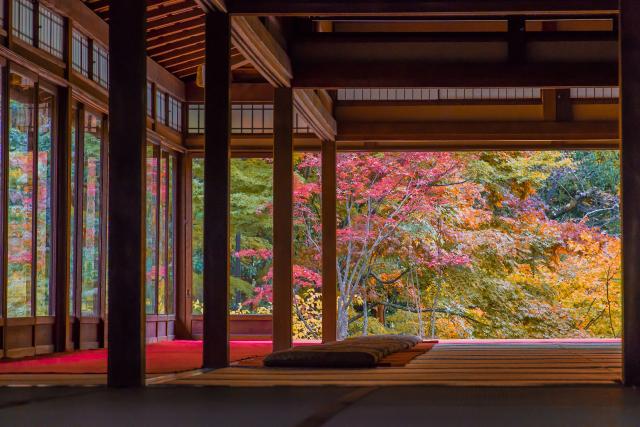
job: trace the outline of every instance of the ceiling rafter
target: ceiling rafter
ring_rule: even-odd
[[[156,20],[151,22],[148,22],[147,27],[147,31],[155,30],[166,27],[171,26],[178,23],[189,21],[204,17],[204,13],[198,9],[194,9],[190,11],[185,13],[183,13],[170,15],[161,19]]]

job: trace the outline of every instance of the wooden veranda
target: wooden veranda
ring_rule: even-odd
[[[154,383],[229,385],[413,384],[468,385],[613,384],[640,385],[640,134],[640,6],[637,0],[289,0],[7,0],[0,2],[0,48],[2,132],[0,190],[0,280],[0,357],[11,358],[94,348],[109,348],[109,377],[0,377],[0,383],[75,383],[133,387]],[[275,350],[292,347],[293,221],[293,160],[296,152],[315,151],[322,154],[322,340],[336,340],[336,157],[338,152],[371,151],[583,150],[622,150],[624,333],[621,343],[441,344],[405,367],[347,372],[280,372],[229,366],[229,342],[231,335],[272,335]],[[35,92],[41,89],[55,94],[52,202],[50,310],[43,316],[32,307],[25,315],[8,317],[8,184],[9,91],[21,85]],[[273,159],[273,312],[271,329],[247,330],[255,318],[229,315],[230,255],[230,159],[234,157],[269,157]],[[175,233],[175,247],[155,242],[157,252],[164,247],[164,262],[174,261],[173,288],[155,289],[153,315],[146,308],[145,161],[149,153],[175,175],[155,183],[158,190],[171,186],[173,216],[156,212],[156,232]],[[69,254],[83,252],[85,200],[71,188],[82,186],[86,134],[103,142],[99,157],[91,166],[100,170],[99,214],[97,223],[95,304],[90,310],[82,306],[82,260]],[[176,339],[203,339],[203,369],[178,378],[150,377],[145,374],[145,343]],[[203,314],[192,311],[191,159],[205,158]],[[271,123],[245,123],[232,113],[256,107],[262,115],[268,105]],[[59,37],[56,46],[46,40],[39,16],[47,16]],[[30,303],[35,306],[36,272],[29,271]],[[159,296],[174,306],[162,312],[157,309]],[[38,97],[30,94],[24,103],[37,109]],[[186,125],[194,113],[195,125]]]

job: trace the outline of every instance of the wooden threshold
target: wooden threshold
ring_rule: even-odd
[[[169,383],[178,385],[253,387],[288,386],[388,386],[407,385],[458,386],[504,386],[508,387],[564,385],[615,385],[620,383],[621,373],[621,343],[612,342],[554,342],[547,343],[475,343],[469,344],[441,343],[425,354],[419,356],[403,367],[383,367],[372,369],[296,369],[233,367],[192,375]]]

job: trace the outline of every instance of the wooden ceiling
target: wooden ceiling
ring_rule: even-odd
[[[176,76],[184,80],[194,80],[199,65],[204,63],[205,55],[205,11],[193,0],[147,0],[147,43],[148,55],[166,69]],[[251,81],[259,75],[234,47],[231,52],[232,56],[231,61],[235,80]],[[110,0],[81,0],[104,20],[108,22]]]

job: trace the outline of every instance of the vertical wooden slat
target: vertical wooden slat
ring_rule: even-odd
[[[139,387],[145,385],[145,341],[144,258],[145,228],[144,213],[146,121],[146,6],[145,2],[132,2],[128,0],[115,0],[110,3],[109,38],[110,72],[110,91],[109,108],[110,118],[109,197],[109,284],[108,385],[114,387]]]
[[[571,100],[570,93],[570,89],[558,89],[556,92],[556,120],[560,122],[568,122],[572,121],[573,117],[573,113]]]
[[[32,223],[31,248],[31,307],[31,315],[35,323],[37,298],[36,300],[37,285],[38,251],[37,252],[38,229],[37,219],[39,186],[38,165],[39,148],[38,143],[38,99],[39,85],[36,83],[34,87],[34,92],[31,101],[34,113],[31,118],[31,120],[28,138],[32,145],[32,196],[31,209],[32,215],[31,219]],[[34,349],[36,344],[35,331],[35,325],[32,329],[32,344]]]
[[[191,297],[191,278],[192,274],[191,261],[192,252],[191,247],[191,217],[192,213],[191,200],[191,156],[180,154],[178,157],[176,170],[177,182],[175,195],[179,213],[176,219],[177,229],[175,240],[177,257],[176,286],[176,319],[175,330],[176,338],[187,339],[192,339],[191,322],[192,318]]]
[[[70,223],[70,208],[72,203],[70,191],[71,185],[71,134],[73,107],[72,87],[58,89],[57,143],[54,175],[56,190],[54,201],[55,211],[55,247],[53,265],[53,269],[55,284],[55,338],[54,347],[57,352],[68,351],[72,349],[70,317],[70,286],[71,282],[70,269],[70,249],[74,243],[70,238],[71,230],[74,225]],[[70,18],[64,18],[63,49],[63,59],[67,66],[65,70],[65,78],[69,79],[71,75],[72,49],[72,24]]]
[[[322,342],[336,341],[337,337],[337,296],[336,233],[337,224],[336,213],[336,141],[322,141],[321,163],[322,167],[321,173],[322,179],[322,294]]]
[[[83,238],[84,208],[85,204],[83,187],[84,183],[84,117],[84,106],[80,105],[76,112],[75,159],[76,163],[75,190],[75,197],[73,202],[75,206],[75,231],[74,235],[75,241],[71,243],[75,246],[74,255],[74,263],[72,271],[74,278],[74,288],[70,291],[74,293],[74,304],[73,308],[74,322],[72,329],[72,335],[74,344],[76,349],[80,349],[81,341],[80,334],[82,290],[82,258]]]
[[[542,89],[542,94],[543,116],[545,121],[556,121],[557,117],[557,89]]]
[[[510,63],[523,63],[526,59],[527,52],[526,49],[526,21],[524,17],[520,16],[515,16],[508,19],[508,59]]]
[[[230,16],[221,12],[209,12],[206,17],[205,120],[204,250],[203,297],[204,302],[203,325],[203,367],[208,368],[219,368],[227,366],[229,362],[229,335],[228,312],[229,262],[230,128],[230,55],[231,45]]]
[[[276,88],[274,99],[274,135],[273,204],[273,346],[274,352],[292,347],[292,298],[293,276],[293,146],[293,90],[289,88]]]
[[[54,204],[55,208],[55,229],[55,245],[53,265],[55,284],[55,351],[60,352],[71,350],[69,316],[69,303],[70,281],[69,273],[70,223],[70,183],[71,157],[70,153],[71,143],[72,95],[72,88],[59,88],[57,131],[58,136],[55,154],[55,161],[54,180],[56,188]]]
[[[108,317],[107,302],[108,270],[108,214],[107,209],[109,205],[109,175],[108,161],[110,152],[108,143],[109,139],[109,119],[107,115],[102,115],[101,144],[101,172],[99,185],[101,189],[100,228],[100,254],[99,258],[100,262],[100,279],[99,283],[100,297],[100,312],[98,313],[102,323],[99,329],[99,346],[104,347],[108,339]]]
[[[6,319],[8,307],[7,288],[8,281],[7,279],[8,257],[7,251],[8,245],[8,173],[9,166],[8,157],[8,144],[0,144],[0,207],[0,219],[1,223],[0,228],[0,294],[2,306],[0,307],[2,316]],[[4,95],[0,98],[2,109],[1,113],[2,125],[1,129],[3,141],[9,141],[9,78],[8,67],[4,66],[2,70],[1,88]],[[2,355],[6,355],[7,331],[7,326],[5,321],[2,331]]]
[[[640,231],[640,131],[638,124],[640,120],[640,3],[636,0],[621,0],[620,28],[621,116],[622,155],[621,153],[622,174],[623,264],[624,335],[623,340],[623,379],[626,386],[640,386],[640,242],[638,238]]]
[[[159,249],[160,245],[160,212],[161,190],[161,184],[160,180],[161,176],[162,152],[159,145],[153,144],[152,149],[153,155],[156,167],[156,173],[154,177],[155,181],[151,184],[155,187],[157,196],[155,202],[155,237],[154,245],[155,263],[155,287],[154,291],[155,295],[155,306],[152,314],[158,315],[159,314],[159,282],[160,276],[159,272],[160,262],[160,253]],[[156,331],[156,338],[158,337],[157,332],[158,322],[156,321],[154,328]]]

